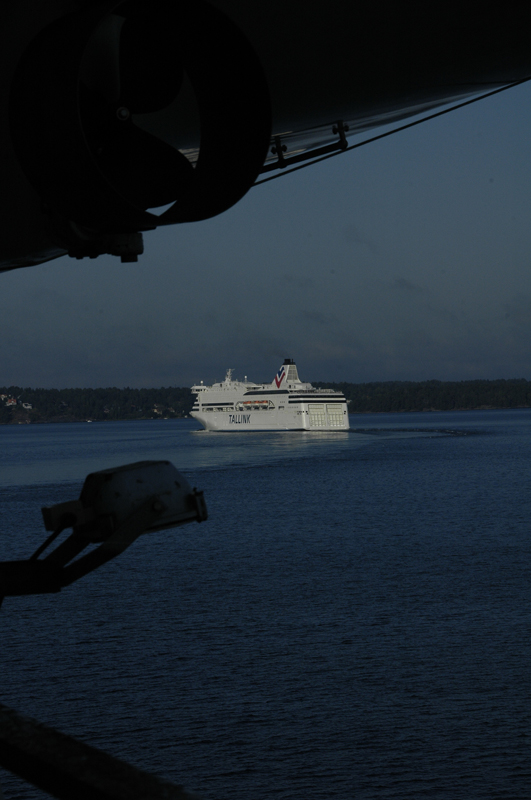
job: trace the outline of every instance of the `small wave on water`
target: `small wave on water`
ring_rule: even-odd
[[[420,427],[395,428],[391,427],[379,428],[354,428],[350,427],[350,432],[360,434],[376,436],[410,435],[439,436],[454,436],[452,437],[485,435],[488,433],[484,430],[462,429],[438,428],[428,427],[424,428]]]

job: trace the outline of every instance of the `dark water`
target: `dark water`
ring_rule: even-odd
[[[376,800],[423,798],[529,798],[531,794],[531,536],[531,411],[352,416],[350,434],[210,434],[196,431],[194,421],[0,427],[1,559],[27,557],[45,537],[39,506],[76,498],[86,472],[144,458],[169,458],[206,494],[210,521],[143,537],[122,556],[58,595],[5,600],[0,613],[0,701],[197,792],[206,800],[354,798]],[[6,800],[42,796],[5,773],[0,774]]]

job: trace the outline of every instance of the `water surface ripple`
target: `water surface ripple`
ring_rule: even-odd
[[[140,538],[123,556],[55,596],[6,599],[0,613],[1,702],[198,792],[205,800],[316,799],[529,798],[531,715],[531,538],[528,533],[531,508],[531,410],[352,416],[349,434],[205,434],[191,420],[100,424],[0,427],[1,559],[27,557],[45,537],[39,507],[77,497],[86,472],[144,458],[169,458],[206,494],[210,520]],[[42,797],[41,793],[0,771],[5,800]]]

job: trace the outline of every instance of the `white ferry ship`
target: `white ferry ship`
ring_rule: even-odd
[[[347,405],[344,394],[331,390],[314,388],[311,384],[300,381],[295,363],[290,359],[286,359],[271,384],[257,384],[252,382],[233,380],[232,370],[228,370],[224,381],[208,386],[202,384],[191,386],[196,398],[191,414],[207,431],[234,431],[251,430],[255,431],[302,430],[335,431],[349,429]]]

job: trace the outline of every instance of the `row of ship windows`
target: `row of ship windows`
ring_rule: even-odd
[[[315,426],[327,425],[326,416],[328,415],[331,424],[342,425],[342,420],[344,412],[340,404],[326,404],[326,409],[324,404],[309,404],[308,408],[310,419],[316,419]],[[233,406],[205,407],[202,410],[206,412],[223,412],[269,410],[275,409],[275,405],[270,401],[256,402],[258,403],[239,402]],[[199,410],[199,407],[194,407],[194,410]],[[338,421],[331,421],[337,419]]]
[[[271,401],[269,405],[256,404],[248,404],[238,403],[233,406],[209,407],[204,407],[200,409],[204,412],[229,412],[234,413],[234,411],[242,412],[243,411],[248,411],[271,410],[275,408],[275,406]],[[200,410],[199,407],[193,410]]]

